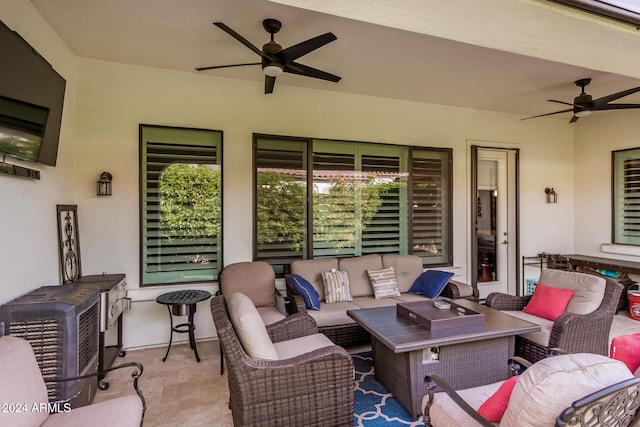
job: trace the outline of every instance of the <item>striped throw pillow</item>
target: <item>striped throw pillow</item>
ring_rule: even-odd
[[[367,270],[368,275],[373,289],[375,298],[378,299],[399,296],[401,295],[398,288],[395,271],[393,267],[388,267],[388,268],[377,270]]]
[[[342,271],[336,270],[337,271],[322,272],[322,276],[325,292],[325,303],[332,303],[344,301],[353,301],[350,292],[350,287],[348,275],[346,271]]]

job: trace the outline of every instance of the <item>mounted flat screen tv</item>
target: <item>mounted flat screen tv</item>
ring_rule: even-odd
[[[6,155],[22,160],[41,163],[52,166],[56,165],[57,156],[66,82],[39,53],[29,45],[23,38],[0,21],[0,163]]]

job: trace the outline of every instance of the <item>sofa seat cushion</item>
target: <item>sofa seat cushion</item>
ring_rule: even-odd
[[[367,271],[368,270],[378,270],[382,269],[382,259],[380,255],[372,254],[368,255],[343,258],[339,259],[339,265],[338,269],[347,272],[349,277],[351,295],[354,297],[374,295]]]
[[[554,425],[556,417],[573,402],[589,394],[616,383],[633,377],[625,364],[605,356],[586,353],[578,353],[550,357],[539,361],[530,367],[522,374],[517,382],[502,421],[506,426],[531,427],[549,426]]]
[[[353,299],[352,303],[357,306],[361,308],[372,308],[381,307],[394,306],[399,302],[394,298],[387,298],[377,299],[371,296],[365,296],[361,297],[357,297]]]
[[[311,352],[317,349],[335,345],[325,334],[317,333],[289,340],[278,342],[274,344],[280,360],[288,359],[307,353]]]
[[[435,394],[433,402],[429,412],[433,427],[468,426],[473,426],[478,424],[465,412],[444,392],[440,392]],[[457,392],[472,408],[476,410],[488,399],[493,395],[504,382],[504,381],[491,384],[463,390],[457,390]],[[428,397],[423,398],[423,410],[424,410]]]
[[[260,360],[278,360],[278,355],[274,345],[269,337],[266,327],[258,311],[249,297],[240,293],[234,293],[229,297],[227,305],[229,317],[240,342],[243,348],[249,357]]]
[[[547,319],[519,311],[505,311],[501,312],[512,316],[541,326],[541,331],[526,333],[519,335],[528,340],[545,347],[548,346],[554,322]]]
[[[300,260],[295,260],[290,264],[291,274],[296,274],[302,277],[308,281],[318,293],[320,301],[325,301],[324,285],[322,277],[322,272],[336,270],[338,269],[338,258],[320,258],[322,259]]]
[[[382,262],[383,268],[393,267],[396,274],[396,279],[398,286],[399,293],[407,293],[416,280],[423,272],[423,268],[422,259],[415,255],[382,255]]]
[[[265,325],[270,325],[284,319],[286,316],[276,307],[256,307],[257,310],[262,320]]]
[[[551,287],[576,290],[565,310],[568,312],[578,314],[588,314],[596,310],[600,305],[603,299],[605,291],[606,283],[605,279],[591,274],[581,273],[552,269],[543,269],[541,272],[539,282]]]
[[[351,302],[338,302],[329,304],[321,302],[320,310],[316,311],[312,310],[307,312],[316,322],[319,327],[324,327],[349,324],[357,323],[347,315],[347,310],[355,310],[361,308]]]
[[[425,301],[430,299],[420,294],[419,294],[402,293],[399,297],[394,297],[395,301],[403,303],[404,302]]]

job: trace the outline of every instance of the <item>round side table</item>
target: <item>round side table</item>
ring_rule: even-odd
[[[156,302],[167,306],[169,313],[171,325],[171,333],[168,347],[165,355],[162,360],[165,362],[169,354],[172,343],[173,332],[189,334],[189,341],[190,347],[194,352],[197,362],[201,362],[197,351],[194,333],[195,328],[194,319],[194,315],[196,311],[196,304],[211,297],[210,292],[199,290],[181,290],[165,293],[160,295],[156,298]],[[187,316],[188,319],[186,323],[182,323],[174,326],[173,316]]]

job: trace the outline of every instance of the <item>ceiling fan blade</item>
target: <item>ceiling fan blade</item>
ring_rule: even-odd
[[[194,69],[197,71],[204,71],[214,69],[224,68],[235,67],[244,66],[261,65],[260,61],[257,63],[248,63],[238,64],[226,65],[216,66],[200,67]]]
[[[528,117],[521,119],[521,121],[524,120],[541,117],[558,114],[568,112],[572,112],[573,110],[573,108],[569,109],[567,109],[554,112],[550,113],[533,116]]]
[[[225,24],[221,22],[214,22],[213,24],[227,33],[233,37],[247,47],[260,56],[266,59],[273,60],[271,57],[263,52],[250,42],[232,29]]]
[[[623,97],[640,91],[640,87],[636,87],[623,91],[599,98],[592,102],[597,106],[603,105]]]
[[[629,109],[640,108],[640,104],[625,104],[615,103],[613,104],[607,104],[599,105],[593,108],[593,110],[601,110],[599,111],[606,110],[625,109]]]
[[[266,76],[265,74],[265,94],[269,94],[272,93],[275,85],[276,77]]]
[[[332,33],[328,32],[284,49],[280,52],[285,62],[291,62],[333,41],[338,38]]]
[[[573,123],[577,121],[579,118],[578,116],[574,115],[573,114],[572,118],[571,118],[569,123]]]
[[[548,102],[553,102],[562,104],[572,106],[578,106],[574,104],[562,101],[550,99],[549,98]]]
[[[294,62],[284,63],[284,72],[300,75],[335,82],[341,81],[341,77],[334,75],[324,71],[320,70],[301,64]]]

